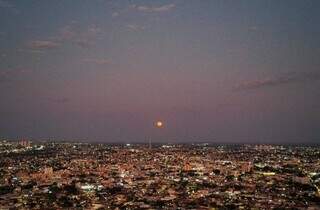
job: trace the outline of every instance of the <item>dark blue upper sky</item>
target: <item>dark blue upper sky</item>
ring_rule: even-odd
[[[112,142],[145,141],[148,137],[158,141],[192,141],[277,143],[282,142],[297,143],[316,142],[320,140],[320,0],[267,0],[263,1],[247,0],[174,0],[170,1],[80,0],[0,0],[0,138],[82,139]],[[159,119],[166,123],[163,129],[154,129],[153,122]]]

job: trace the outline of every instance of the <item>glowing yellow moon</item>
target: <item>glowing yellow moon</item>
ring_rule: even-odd
[[[156,121],[156,124],[155,122],[156,127],[160,128],[163,127],[163,122],[161,121]]]

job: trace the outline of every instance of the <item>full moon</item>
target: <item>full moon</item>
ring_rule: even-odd
[[[156,127],[160,128],[163,127],[163,122],[161,121],[156,121],[156,124],[155,122]]]

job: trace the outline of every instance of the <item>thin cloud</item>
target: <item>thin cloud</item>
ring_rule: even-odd
[[[59,29],[57,35],[46,39],[47,40],[33,40],[28,42],[27,45],[28,50],[34,50],[40,51],[57,48],[62,46],[66,43],[72,43],[83,48],[88,48],[92,46],[95,42],[98,35],[102,32],[101,28],[98,27],[94,25],[91,25],[84,29],[75,26],[76,23],[72,23],[74,24],[67,25]]]
[[[141,26],[134,24],[129,24],[126,26],[129,30],[136,31],[140,31],[146,29],[142,26]]]
[[[27,49],[25,49],[19,48],[21,49],[16,50],[21,53],[27,53],[38,54],[42,54],[46,53],[42,50]]]
[[[7,82],[11,80],[12,78],[11,77],[11,73],[8,71],[4,71],[6,70],[0,72],[0,83]]]
[[[33,40],[35,41],[31,41],[28,43],[28,47],[31,49],[36,50],[41,50],[52,49],[56,48],[60,46],[60,44],[56,42],[48,40]]]
[[[32,71],[21,68],[14,68],[12,69],[6,69],[0,70],[0,83],[4,83],[11,82],[15,80],[19,77],[24,76]]]
[[[119,12],[113,12],[112,14],[112,18],[113,16],[114,18],[119,16],[120,15]]]
[[[78,40],[74,40],[73,43],[74,43],[80,47],[82,48],[86,48],[86,49],[90,48],[93,44],[92,40],[88,39],[76,39]]]
[[[259,30],[258,26],[250,26],[249,29],[249,31],[258,31]]]
[[[277,86],[294,83],[306,83],[320,80],[320,73],[318,72],[306,72],[304,73],[297,74],[299,73],[297,73],[279,76],[280,77],[271,78],[267,78],[250,81],[243,82],[237,85],[232,89],[236,90],[247,90],[258,89],[268,87],[272,87]]]
[[[79,46],[83,48],[88,48],[94,45],[96,39],[98,35],[102,32],[101,28],[98,27],[94,25],[92,25],[88,27],[84,30],[82,30],[78,28],[73,24],[74,25],[69,25],[64,27],[60,30],[60,36],[57,38],[61,40],[61,41],[74,43]]]
[[[60,37],[58,37],[62,40],[68,40],[73,39],[76,35],[77,34],[72,28],[70,25],[69,25],[62,27],[60,30]]]
[[[84,59],[84,62],[97,64],[101,65],[105,65],[110,63],[110,60],[108,59],[101,59],[87,58],[88,59]]]
[[[8,1],[2,0],[0,0],[0,10],[1,8],[3,9],[7,9],[12,11],[17,14],[19,13],[19,11],[15,6],[15,5]]]
[[[7,1],[1,0],[0,1],[0,8],[14,8],[14,5],[11,3]]]
[[[92,36],[93,35],[94,36],[98,34],[102,31],[101,28],[100,28],[95,25],[92,25],[88,27],[87,32],[88,34],[86,35]]]
[[[166,12],[171,10],[175,8],[176,5],[174,4],[168,4],[164,5],[156,7],[141,5],[140,6],[136,5],[132,5],[132,9],[133,8],[139,11],[144,12]]]

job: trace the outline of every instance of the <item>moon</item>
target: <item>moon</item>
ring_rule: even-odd
[[[162,128],[163,126],[163,122],[158,120],[157,122],[156,120],[155,126],[158,128]]]

